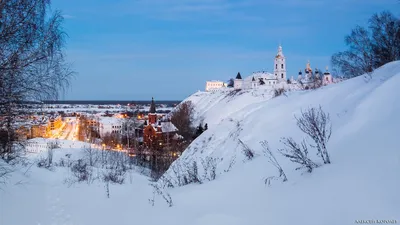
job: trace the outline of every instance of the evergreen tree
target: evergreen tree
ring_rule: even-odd
[[[207,130],[208,130],[208,124],[206,123],[204,127],[204,131]]]
[[[201,124],[200,123],[197,129],[197,134],[198,136],[202,134],[204,131],[204,130]]]
[[[259,84],[261,85],[265,85],[265,83],[263,79],[261,78],[259,78]]]
[[[233,78],[232,78],[228,80],[228,84],[227,87],[234,87],[234,82]]]

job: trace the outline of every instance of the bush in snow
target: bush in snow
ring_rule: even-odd
[[[104,173],[103,174],[102,178],[104,182],[109,183],[119,184],[123,184],[125,179],[126,170],[125,170],[121,168],[117,168],[113,169],[110,169],[108,170]]]
[[[253,150],[251,149],[239,139],[239,143],[242,147],[242,151],[245,156],[246,156],[247,160],[252,160],[254,158],[255,154]]]
[[[7,179],[8,179],[13,171],[14,170],[10,169],[10,165],[0,159],[0,185],[3,184],[3,185],[6,184]],[[1,191],[1,187],[0,189]]]
[[[218,159],[217,158],[209,157],[204,158],[206,159],[201,159],[201,162],[203,166],[204,170],[204,172],[203,179],[206,180],[206,179],[210,181],[216,179],[216,175],[217,163]]]
[[[47,168],[47,162],[48,162],[47,158],[41,157],[40,157],[37,162],[37,167],[42,168]]]
[[[308,147],[304,139],[301,144],[301,145],[297,143],[291,137],[289,138],[282,138],[281,141],[285,146],[285,148],[283,149],[279,149],[282,155],[288,158],[293,162],[297,163],[301,165],[300,167],[296,168],[296,170],[304,168],[306,168],[309,173],[311,173],[313,169],[314,168],[318,167],[318,165],[308,158]]]
[[[286,182],[288,180],[284,171],[277,160],[274,155],[270,149],[267,141],[263,141],[261,142],[260,142],[263,148],[263,152],[266,157],[267,157],[269,162],[275,167],[277,168],[279,172],[279,176],[278,177],[274,176],[271,176],[265,179],[265,183],[269,185],[270,185],[272,179],[273,180],[282,179],[282,182]]]
[[[309,108],[301,113],[300,117],[294,117],[297,121],[297,126],[314,141],[315,145],[311,146],[316,148],[318,152],[317,154],[322,158],[324,164],[330,164],[330,160],[326,145],[330,138],[332,129],[329,115],[323,111],[321,106],[318,108]]]
[[[200,178],[198,174],[198,170],[197,163],[196,161],[193,161],[191,167],[188,167],[187,172],[188,170],[188,175],[189,179],[188,183],[200,183],[200,184],[202,183]]]
[[[83,161],[85,160],[80,159],[72,165],[71,169],[72,175],[76,178],[76,182],[81,182],[85,181],[90,182],[91,180],[92,175],[92,171],[91,169],[86,162]]]
[[[150,187],[151,185],[153,188],[153,195],[151,199],[149,199],[149,202],[153,207],[155,203],[155,199],[156,195],[158,195],[162,197],[165,200],[169,207],[171,207],[173,206],[173,202],[171,197],[169,193],[157,183],[150,183]]]
[[[230,161],[228,168],[225,170],[223,171],[225,172],[229,172],[232,168],[236,162],[236,154],[234,154]]]
[[[187,185],[193,183],[197,183],[201,184],[202,183],[202,179],[199,175],[197,163],[196,161],[192,161],[192,163],[186,163],[182,164],[181,162],[177,161],[171,168],[174,173],[177,180],[177,182],[178,186],[182,186]],[[165,174],[160,178],[162,183],[163,182],[168,184],[165,186],[172,187],[173,187],[171,180],[172,179],[168,177],[167,178]]]
[[[287,96],[285,94],[286,90],[283,88],[276,88],[275,90],[274,88],[274,92],[273,96],[276,97],[283,95]]]

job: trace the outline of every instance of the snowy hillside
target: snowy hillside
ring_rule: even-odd
[[[195,108],[195,125],[201,122],[206,123],[210,126],[217,125],[222,120],[227,118],[246,107],[248,105],[255,103],[264,102],[272,98],[273,90],[268,88],[259,88],[261,89],[234,91],[231,89],[223,89],[211,92],[202,92],[200,91],[192,95],[182,102],[190,101],[194,104]]]
[[[375,71],[368,83],[362,76],[313,91],[290,92],[287,96],[272,98],[268,90],[241,92],[230,95],[226,93],[197,93],[188,98],[195,104],[198,118],[203,117],[210,127],[191,144],[165,175],[175,187],[167,189],[173,200],[173,207],[168,207],[161,196],[157,196],[154,207],[148,204],[153,192],[147,177],[129,171],[124,185],[111,185],[111,198],[106,198],[104,182],[96,181],[91,184],[81,183],[68,187],[64,182],[72,173],[65,167],[57,167],[52,171],[35,167],[35,160],[42,154],[28,154],[32,167],[18,169],[0,191],[0,224],[20,225],[25,224],[107,225],[111,224],[126,225],[135,224],[158,225],[248,225],[348,225],[358,222],[378,224],[377,220],[385,220],[391,224],[400,222],[400,144],[397,139],[400,133],[400,91],[400,62],[392,62]],[[299,142],[305,135],[297,128],[294,115],[300,115],[302,109],[320,105],[330,114],[333,128],[328,147],[332,163],[315,169],[312,173],[294,169],[298,166],[280,155],[276,149],[284,147],[279,141],[281,137],[292,137]],[[204,173],[201,162],[211,156],[216,166],[216,180],[178,187],[174,168],[180,165],[197,163],[200,175]],[[267,140],[288,178],[287,182],[272,180],[270,188],[264,184],[265,177],[278,176],[278,170],[270,164],[264,155],[259,141]],[[70,143],[64,143],[61,149],[55,149],[55,162],[70,153],[74,159],[81,157],[82,151]],[[245,159],[239,139],[255,151],[256,155],[251,161]],[[310,150],[310,158],[321,163],[314,150]],[[94,170],[101,173],[102,167]]]
[[[261,141],[267,140],[289,178],[289,183],[272,182],[273,189],[265,189],[263,194],[268,198],[263,204],[269,218],[263,221],[285,221],[279,216],[281,207],[294,210],[298,208],[309,207],[305,210],[291,211],[306,218],[313,218],[321,224],[344,224],[352,219],[385,218],[393,218],[400,210],[400,150],[400,144],[397,140],[400,129],[400,93],[397,89],[400,84],[400,62],[392,62],[373,72],[372,80],[368,81],[362,76],[313,91],[292,92],[285,96],[269,99],[256,98],[250,93],[243,93],[225,103],[222,95],[203,93],[193,95],[188,99],[194,102],[197,112],[213,125],[189,146],[180,159],[175,162],[165,176],[177,187],[178,181],[175,170],[183,165],[191,165],[196,160],[200,173],[204,173],[201,163],[209,156],[217,161],[217,175],[226,182],[217,187],[225,191],[245,193],[253,192],[263,185],[264,178],[278,175],[276,168],[269,164],[263,155]],[[276,149],[283,148],[280,137],[292,137],[299,143],[305,135],[297,128],[294,116],[299,116],[303,108],[320,106],[330,114],[333,128],[331,140],[328,144],[328,149],[331,155],[332,164],[319,167],[314,173],[301,175],[302,171],[294,170],[298,165],[281,156]],[[255,151],[257,157],[252,161],[244,163],[245,159],[239,139]],[[232,163],[236,161],[231,173],[225,173]],[[304,205],[303,201],[312,201],[316,203]],[[288,224],[293,224],[293,220],[286,217]],[[311,157],[317,161],[314,150]],[[279,206],[274,210],[275,203]]]

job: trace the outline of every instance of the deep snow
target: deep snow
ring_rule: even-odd
[[[355,224],[355,220],[396,220],[400,222],[400,145],[397,139],[400,132],[400,91],[400,62],[392,62],[375,71],[368,83],[362,76],[313,91],[292,92],[272,99],[268,90],[244,91],[233,96],[223,93],[197,93],[188,98],[196,105],[197,121],[204,119],[210,128],[194,141],[174,165],[186,162],[199,161],[207,156],[219,158],[217,180],[168,189],[175,205],[170,209],[159,196],[154,207],[147,203],[152,194],[147,178],[133,172],[124,185],[112,185],[111,198],[107,200],[103,184],[97,183],[91,185],[81,184],[68,188],[63,182],[69,171],[59,167],[53,172],[34,167],[24,176],[25,169],[15,172],[9,182],[0,193],[0,224],[94,224],[98,225],[121,224],[188,224],[239,225],[278,224],[336,225]],[[275,149],[283,147],[279,141],[281,137],[292,137],[299,142],[304,136],[296,126],[294,115],[299,115],[303,108],[319,105],[330,114],[333,128],[332,136],[328,146],[332,163],[316,169],[310,174],[303,171],[294,171],[296,165],[279,155]],[[268,163],[262,153],[259,141],[267,140],[288,177],[288,182],[273,181],[270,187],[265,187],[264,178],[277,174],[276,169]],[[257,156],[251,161],[246,161],[237,140],[240,139],[256,152]],[[79,149],[59,149],[57,154],[63,155],[67,151],[79,155]],[[237,161],[229,173],[224,172],[235,155]],[[174,177],[174,173],[170,169],[166,175]],[[23,185],[13,185],[22,179]],[[38,156],[30,155],[31,160]]]

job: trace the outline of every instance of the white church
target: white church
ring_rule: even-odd
[[[313,72],[310,66],[310,63],[308,62],[305,69],[305,74],[303,77],[301,69],[297,78],[298,79],[294,79],[293,76],[288,81],[287,77],[286,64],[286,59],[284,55],[282,50],[282,46],[279,46],[277,54],[274,60],[274,69],[273,73],[266,72],[264,71],[260,72],[256,72],[249,76],[243,79],[239,72],[234,80],[234,89],[252,89],[260,87],[258,86],[274,87],[278,85],[283,83],[298,84],[300,83],[306,86],[311,85],[316,80],[313,78],[320,78],[324,86],[333,82],[332,76],[326,66],[326,71],[322,75],[318,69]]]

